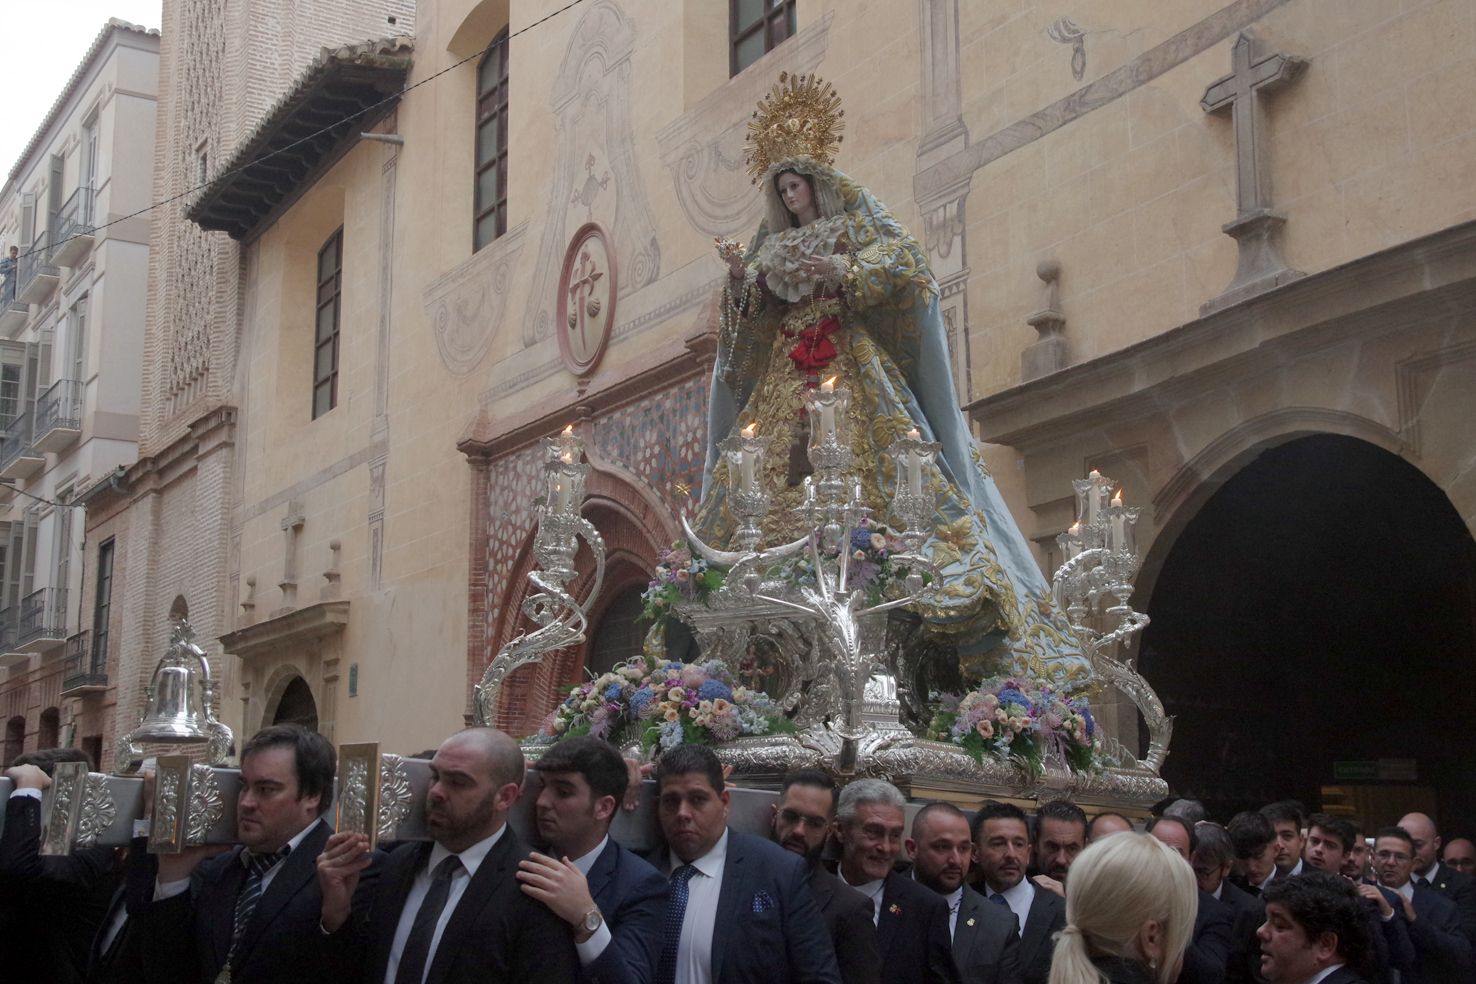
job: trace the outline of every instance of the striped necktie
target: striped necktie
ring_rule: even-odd
[[[697,871],[694,865],[684,864],[671,873],[666,920],[663,929],[660,958],[655,979],[656,984],[674,984],[679,945],[689,893],[688,882]]]
[[[224,969],[229,972],[245,930],[259,902],[263,891],[262,882],[266,874],[277,864],[286,858],[290,851],[290,846],[285,846],[275,853],[257,854],[249,851],[243,852],[243,861],[248,872],[237,899],[234,914],[231,943]]]

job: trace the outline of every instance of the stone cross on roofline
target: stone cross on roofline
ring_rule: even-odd
[[[1237,274],[1223,292],[1201,306],[1201,314],[1208,314],[1304,276],[1286,265],[1271,238],[1286,218],[1273,208],[1267,155],[1260,145],[1267,131],[1262,100],[1269,93],[1296,78],[1308,63],[1304,59],[1275,52],[1257,57],[1256,40],[1248,33],[1241,33],[1234,46],[1232,60],[1233,71],[1208,87],[1200,105],[1209,114],[1230,110],[1236,145],[1238,215],[1222,229],[1237,241],[1239,248]]]

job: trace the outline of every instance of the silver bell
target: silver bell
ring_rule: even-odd
[[[194,641],[194,631],[182,617],[172,627],[170,647],[156,667],[146,692],[145,708],[139,726],[118,740],[115,766],[119,773],[128,774],[137,770],[145,755],[137,742],[177,744],[206,743],[206,758],[212,766],[224,764],[233,736],[231,730],[214,717],[214,688],[206,654]]]

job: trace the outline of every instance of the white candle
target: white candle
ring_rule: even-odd
[[[1079,542],[1081,527],[1080,521],[1073,523],[1068,531],[1068,535],[1071,541],[1069,547],[1070,557],[1073,558],[1079,554]]]
[[[1111,551],[1121,550],[1125,543],[1125,518],[1120,511],[1123,505],[1120,489],[1111,500],[1111,506],[1117,511],[1111,518],[1111,525],[1110,538],[1108,546]]]
[[[571,487],[563,477],[559,476],[554,479],[554,506],[556,512],[562,514],[568,512],[571,495]]]
[[[906,437],[910,440],[917,441],[921,439],[919,430],[915,427],[907,431]]]
[[[1089,474],[1089,485],[1087,501],[1088,512],[1087,521],[1088,526],[1095,524],[1100,507],[1100,499],[1101,493],[1099,485],[1100,473],[1094,469]]]
[[[915,450],[909,450],[907,464],[908,481],[911,494],[919,497],[922,493],[922,458]]]
[[[740,480],[743,491],[747,493],[753,492],[756,488],[755,465],[755,454],[746,447],[740,447],[739,453]],[[741,430],[742,438],[751,439],[755,436],[756,424],[751,424]]]
[[[821,429],[823,439],[827,442],[834,442],[836,435],[836,426],[833,401],[826,401],[821,404]],[[836,377],[832,377],[821,383],[820,393],[824,395],[833,395]]]

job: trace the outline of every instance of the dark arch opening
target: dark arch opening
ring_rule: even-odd
[[[318,717],[315,700],[309,687],[301,676],[297,676],[290,681],[283,691],[272,720],[272,724],[299,724],[311,731],[318,731]]]
[[[4,751],[4,766],[9,767],[15,758],[23,753],[26,727],[26,722],[24,716],[16,715],[7,720]]]
[[[171,621],[176,621],[182,619],[188,619],[189,613],[188,604],[183,595],[177,595],[170,606],[169,617]]]
[[[1400,457],[1355,438],[1318,434],[1267,449],[1213,494],[1170,547],[1147,609],[1153,621],[1144,634],[1140,667],[1177,720],[1164,775],[1174,792],[1204,800],[1217,819],[1278,799],[1297,798],[1310,808],[1354,814],[1371,826],[1393,822],[1408,809],[1427,809],[1449,818],[1472,816],[1476,794],[1466,780],[1469,757],[1464,736],[1476,711],[1476,689],[1470,685],[1476,650],[1476,542],[1442,490]]]
[[[42,711],[39,718],[38,728],[37,749],[53,749],[60,746],[60,713],[58,708],[53,706]]]

